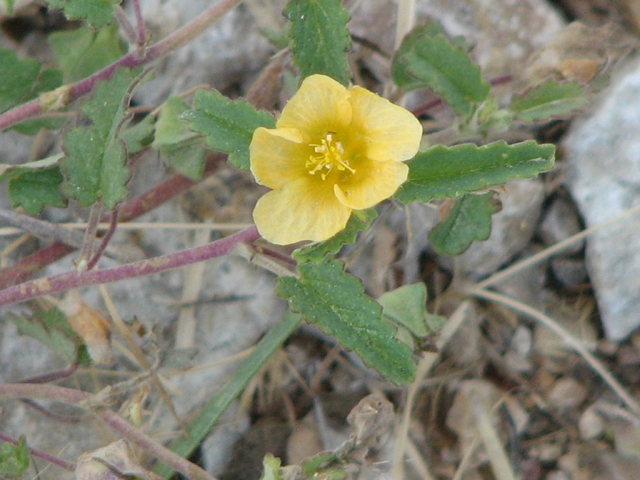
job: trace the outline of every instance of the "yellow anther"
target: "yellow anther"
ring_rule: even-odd
[[[321,140],[321,144],[311,144],[314,148],[315,155],[310,156],[305,165],[311,175],[321,172],[320,175],[324,181],[334,167],[339,171],[348,171],[355,174],[355,170],[350,166],[348,161],[344,157],[345,152],[341,142],[333,140],[333,133],[329,132]]]

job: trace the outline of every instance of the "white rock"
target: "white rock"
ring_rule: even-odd
[[[637,100],[640,96],[640,62],[635,62],[628,70],[615,81],[591,116],[581,123],[574,126],[564,142],[568,167],[566,175],[566,180],[589,228],[611,219],[637,204],[640,199],[640,116]],[[587,267],[596,292],[605,333],[610,340],[619,341],[625,338],[640,325],[640,277],[638,273],[640,269],[640,216],[634,215],[607,226],[590,236],[587,241]]]
[[[556,382],[551,390],[548,394],[547,399],[552,406],[562,409],[565,408],[573,408],[579,406],[586,398],[588,394],[586,387],[571,377],[563,377]]]
[[[605,425],[605,421],[592,405],[583,412],[578,423],[578,427],[581,438],[585,441],[593,440],[599,437],[604,433]]]

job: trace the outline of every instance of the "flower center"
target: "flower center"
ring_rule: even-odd
[[[334,168],[339,171],[348,171],[355,174],[355,169],[349,166],[349,161],[344,158],[344,149],[341,142],[333,139],[334,133],[329,131],[321,140],[321,144],[311,144],[315,153],[310,156],[305,165],[311,175],[314,175],[319,172],[323,181]]]

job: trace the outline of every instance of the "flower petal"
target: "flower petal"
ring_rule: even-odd
[[[353,109],[352,120],[350,131],[359,136],[366,149],[366,156],[372,160],[385,161],[403,161],[412,158],[418,151],[423,131],[421,124],[415,116],[405,109],[359,86],[354,86],[349,89],[351,105]]]
[[[290,185],[286,189],[270,191],[259,199],[253,212],[253,217],[259,232],[262,237],[272,243],[280,245],[286,245],[306,240],[318,242],[330,238],[345,227],[351,213],[350,209],[340,203],[331,189],[331,185],[326,182],[303,179]]]
[[[316,74],[308,77],[303,81],[298,91],[289,101],[284,108],[281,116],[275,125],[279,128],[298,128],[313,137],[323,137],[328,131],[341,132],[348,128],[351,121],[351,106],[349,102],[349,93],[344,86],[327,76]]]
[[[358,210],[369,208],[392,196],[400,185],[407,179],[409,168],[405,163],[391,161],[383,162],[372,160],[364,160],[359,163],[357,171],[344,183],[339,182],[334,185],[334,192],[339,201],[348,208]]]
[[[250,145],[250,169],[257,181],[261,184],[273,189],[278,189],[308,174],[305,164],[312,152],[308,140],[300,130],[291,128],[268,129],[261,127],[254,131],[252,141]]]

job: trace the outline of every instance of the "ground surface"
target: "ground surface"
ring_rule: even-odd
[[[438,220],[435,206],[384,204],[378,224],[343,256],[351,271],[362,279],[368,293],[375,297],[406,283],[425,282],[429,292],[429,311],[450,317],[448,328],[425,351],[415,385],[399,388],[366,370],[357,359],[310,326],[298,330],[235,404],[195,456],[213,474],[224,480],[259,478],[264,454],[271,453],[294,465],[324,450],[338,448],[351,434],[346,418],[360,400],[372,393],[391,402],[395,410],[373,423],[383,441],[368,444],[371,450],[347,457],[348,471],[353,478],[579,480],[637,479],[640,465],[640,336],[632,333],[615,342],[607,338],[581,240],[554,256],[540,253],[583,230],[585,213],[579,211],[565,182],[562,144],[573,119],[562,119],[534,129],[509,132],[508,140],[531,138],[559,145],[558,168],[536,180],[509,182],[502,196],[503,210],[494,221],[492,237],[456,259],[436,256],[429,247],[425,231]],[[86,303],[108,317],[120,316],[129,326],[127,335],[112,334],[112,364],[81,370],[61,384],[93,391],[133,377],[145,369],[126,341],[137,343],[151,364],[158,362],[178,415],[186,418],[204,404],[235,371],[238,356],[254,345],[283,312],[286,305],[274,295],[272,274],[235,256],[178,271],[79,292]],[[593,28],[581,37],[604,71],[610,62],[622,71],[626,60],[616,63],[622,51],[632,51],[640,17],[633,1],[563,0],[551,5],[544,0],[513,1],[497,0],[416,2],[418,13],[436,16],[451,35],[463,35],[470,41],[486,78],[511,78],[504,87],[506,96],[525,68],[545,70],[530,59],[575,19]],[[159,67],[157,77],[136,99],[139,105],[157,105],[169,93],[179,93],[206,82],[231,95],[243,95],[275,53],[258,31],[281,26],[282,1],[250,1],[221,25]],[[113,243],[138,258],[168,253],[229,233],[191,228],[200,223],[249,223],[254,201],[264,192],[247,175],[225,166],[188,193],[140,219],[147,222],[171,222],[179,228],[119,232]],[[25,435],[30,445],[68,460],[118,439],[89,418],[68,424],[70,413],[53,404],[54,415],[46,416],[22,402],[5,403],[0,412],[0,431],[14,437]],[[353,64],[358,82],[381,93],[386,82],[395,23],[395,4],[381,0],[348,2],[354,43]],[[0,382],[16,381],[66,366],[59,358],[32,339],[17,335],[13,322],[0,323]],[[121,413],[142,407],[142,429],[162,440],[177,430],[165,402],[148,383],[140,383],[116,400]],[[170,30],[202,9],[207,2],[190,2],[193,12],[181,10],[184,1],[142,4],[152,28]],[[155,157],[142,160],[132,182],[134,192],[144,192],[167,175],[162,161]],[[0,137],[1,163],[17,162],[33,148],[32,139],[11,132]],[[47,243],[28,238],[17,246],[18,235],[6,233],[2,245],[16,249],[1,256],[6,265]],[[71,479],[74,475],[38,459],[24,478]],[[452,119],[449,111],[437,108],[420,117],[432,133]],[[31,52],[38,51],[37,31],[18,39],[3,32],[3,41]],[[270,109],[282,106],[278,88],[291,69],[285,58],[273,91],[266,92]],[[86,211],[46,211],[43,217],[54,222],[86,219]],[[502,297],[480,298],[462,294],[482,280]],[[72,256],[47,268],[47,274],[72,269]],[[429,97],[417,95],[407,98],[409,109],[429,101]],[[545,51],[575,59],[577,47]],[[503,280],[492,275],[513,265],[516,273]],[[38,149],[56,149],[56,139],[49,136]],[[582,117],[597,115],[598,101]],[[522,262],[536,254],[541,256],[529,266]],[[102,267],[117,264],[106,258]],[[26,10],[27,19],[39,12]]]

